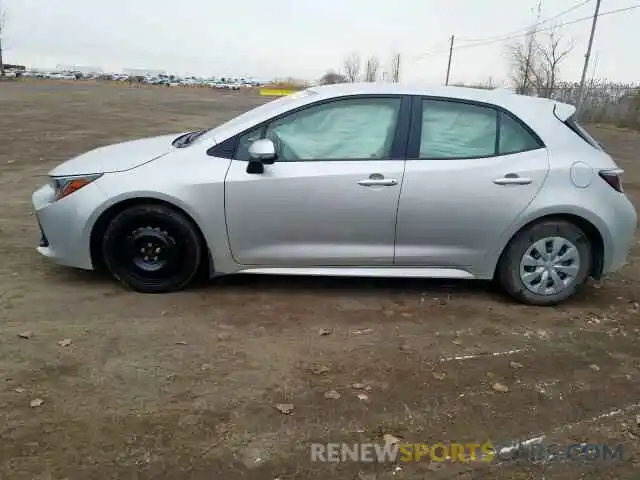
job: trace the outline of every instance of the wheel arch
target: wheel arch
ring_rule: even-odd
[[[602,233],[594,223],[583,216],[572,213],[549,213],[531,220],[526,223],[516,230],[500,251],[496,262],[493,269],[493,275],[496,275],[499,266],[508,248],[519,234],[524,230],[538,223],[547,221],[560,220],[574,224],[583,231],[589,240],[591,246],[592,260],[591,270],[588,275],[596,279],[601,278],[604,266],[605,254],[605,240]]]
[[[135,197],[123,199],[112,204],[99,214],[91,229],[90,236],[90,251],[91,259],[94,269],[99,270],[104,270],[105,266],[101,245],[101,241],[111,220],[117,215],[128,208],[138,205],[147,204],[160,205],[171,208],[185,216],[196,230],[200,238],[201,244],[207,253],[207,255],[203,255],[203,267],[210,275],[214,269],[212,253],[210,248],[201,228],[192,215],[183,208],[168,200],[151,197]]]

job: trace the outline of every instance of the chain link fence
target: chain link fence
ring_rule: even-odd
[[[605,80],[596,80],[586,83],[584,102],[579,114],[582,122],[587,123],[605,123],[627,128],[640,129],[640,83],[630,84],[612,82]],[[578,82],[562,82],[551,89],[536,89],[535,96],[551,98],[561,102],[577,105],[579,101],[580,90]]]

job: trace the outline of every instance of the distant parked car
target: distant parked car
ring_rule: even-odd
[[[589,276],[598,278],[624,265],[634,234],[638,215],[621,188],[621,171],[598,143],[574,120],[574,106],[510,93],[462,88],[416,89],[394,84],[342,84],[308,89],[263,105],[213,129],[146,139],[100,148],[67,161],[49,172],[50,182],[35,192],[32,199],[42,235],[38,252],[61,264],[86,269],[105,267],[127,287],[150,294],[184,289],[203,266],[213,276],[235,273],[311,275],[415,277],[498,280],[509,294],[521,302],[538,305],[555,305],[572,296]]]
[[[76,76],[68,73],[54,73],[48,75],[48,78],[52,79],[63,80],[77,80]]]

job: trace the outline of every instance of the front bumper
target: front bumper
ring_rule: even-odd
[[[39,221],[38,219],[38,226],[40,234],[39,248],[40,247],[47,247],[49,246],[49,242],[45,234]],[[37,216],[36,214],[36,218],[37,220]]]
[[[107,198],[94,182],[58,201],[54,201],[54,190],[51,185],[46,185],[37,190],[32,197],[32,201],[35,214],[40,231],[40,242],[36,250],[41,254],[59,264],[83,269],[92,270],[93,266],[90,251],[90,231],[93,224],[96,210]]]

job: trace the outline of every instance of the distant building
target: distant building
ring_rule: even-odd
[[[131,69],[123,69],[123,73],[130,76],[154,76],[167,75],[167,72],[164,70],[144,69],[140,69],[135,68]]]
[[[103,68],[95,66],[73,65],[57,65],[56,70],[60,71],[73,72],[79,72],[85,74],[99,74],[103,73]]]
[[[9,64],[5,64],[3,65],[5,70],[12,70],[25,71],[26,69],[26,67],[22,65],[15,65]]]

